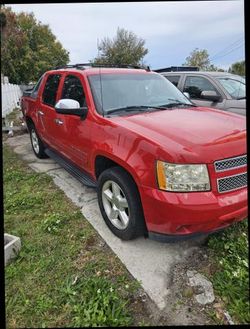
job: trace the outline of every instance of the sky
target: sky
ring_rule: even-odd
[[[49,24],[53,33],[62,44],[64,48],[70,52],[70,64],[87,62],[97,56],[97,42],[106,37],[114,38],[118,27],[134,32],[139,37],[145,39],[145,46],[148,50],[148,54],[144,58],[144,62],[153,69],[162,68],[170,66],[181,66],[185,60],[195,48],[208,50],[212,64],[227,70],[232,63],[245,59],[244,10],[244,0],[222,1],[184,1],[142,2],[98,3],[72,3],[36,4],[21,4],[11,5],[12,10],[16,12],[33,12],[36,18],[43,24]]]

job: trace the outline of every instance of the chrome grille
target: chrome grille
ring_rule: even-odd
[[[247,165],[247,155],[242,155],[244,156],[240,156],[232,158],[225,159],[217,161],[214,163],[216,172],[224,171],[240,167]]]
[[[219,192],[222,193],[230,191],[239,189],[247,186],[247,174],[246,172],[244,173],[226,177],[224,178],[217,179],[218,189]]]

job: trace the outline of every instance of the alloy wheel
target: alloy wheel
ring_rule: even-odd
[[[115,182],[111,180],[107,180],[104,184],[102,188],[102,200],[104,209],[107,216],[110,221],[117,229],[122,230],[126,229],[129,224],[129,207],[128,202],[124,193],[119,185]]]
[[[31,137],[32,145],[34,149],[37,154],[39,153],[39,144],[38,137],[34,129],[32,129],[31,132]]]

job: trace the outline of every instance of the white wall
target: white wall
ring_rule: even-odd
[[[17,103],[20,101],[20,96],[21,98],[22,94],[20,87],[17,85],[7,83],[5,84],[1,84],[2,94],[2,101],[1,99],[2,107],[2,118],[5,118],[6,115],[12,111],[15,107],[19,107]]]

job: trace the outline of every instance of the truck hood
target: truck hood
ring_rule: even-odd
[[[167,156],[171,161],[195,163],[210,163],[216,160],[239,155],[246,153],[246,121],[245,117],[235,114],[219,110],[203,107],[193,107],[189,108],[178,108],[147,113],[112,118],[116,123],[136,133],[150,141],[156,143],[166,154],[162,156]]]

